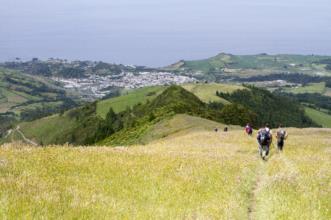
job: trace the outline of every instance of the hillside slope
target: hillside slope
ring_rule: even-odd
[[[197,78],[209,80],[219,80],[220,75],[232,77],[234,76],[241,77],[245,77],[261,75],[265,75],[279,73],[302,73],[310,75],[320,75],[331,76],[331,71],[327,64],[331,62],[331,56],[299,55],[288,55],[284,54],[274,55],[261,54],[257,55],[236,55],[221,53],[211,58],[201,60],[187,61],[183,60],[167,67],[164,69],[175,71],[179,73],[194,73]]]
[[[5,113],[12,112],[19,115],[22,114],[22,117],[28,117],[28,110],[35,110],[39,108],[49,109],[50,112],[56,109],[63,109],[72,107],[76,106],[73,100],[77,98],[73,94],[69,94],[59,86],[50,80],[48,80],[36,76],[32,76],[18,72],[10,70],[0,68],[0,113]]]
[[[331,219],[330,205],[331,157],[330,139],[331,129],[288,129],[290,134],[283,153],[279,154],[272,147],[270,159],[265,163],[258,157],[255,139],[244,135],[243,131],[217,132],[198,131],[160,140],[149,145],[128,148],[122,147],[113,148],[103,147],[82,148],[59,147],[31,148],[20,145],[7,145],[0,148],[0,193],[1,197],[0,212],[0,219],[34,218],[77,219],[85,218],[140,219],[189,219],[193,218],[204,219]]]
[[[62,114],[58,114],[47,117],[30,122],[25,122],[20,124],[21,130],[27,137],[39,143],[48,144],[54,143],[61,144],[67,142],[71,142],[72,137],[71,133],[79,126],[80,121],[76,120],[76,117],[70,117],[72,110],[71,110]],[[158,86],[153,87],[148,87],[126,92],[118,97],[108,99],[99,101],[96,104],[96,112],[91,115],[93,117],[99,117],[104,120],[110,108],[111,108],[117,113],[127,110],[138,104],[146,104],[147,101],[152,101],[168,87]],[[217,100],[222,101],[222,99],[216,96],[216,91],[234,91],[239,88],[241,88],[240,86],[224,84],[212,84],[210,87],[206,84],[186,84],[184,87],[201,97],[203,101],[208,102],[212,100],[216,101]],[[7,141],[11,139],[11,137],[8,138]]]

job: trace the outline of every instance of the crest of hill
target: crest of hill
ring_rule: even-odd
[[[180,108],[199,108],[203,107],[205,103],[204,103],[196,96],[190,92],[179,86],[171,86],[168,88],[162,93],[153,100],[149,105],[150,110],[152,111],[155,109],[165,107],[171,108],[177,106]]]
[[[99,145],[110,145],[114,146],[119,145],[130,145],[142,143],[146,143],[146,140],[152,140],[157,137],[162,137],[169,132],[167,129],[156,129],[159,135],[151,135],[156,127],[163,127],[159,124],[165,124],[174,117],[179,114],[183,114],[200,119],[201,121],[209,119],[208,122],[215,121],[211,124],[213,127],[216,122],[222,123],[226,113],[235,114],[236,120],[228,120],[229,124],[235,121],[239,126],[251,120],[254,116],[248,109],[241,108],[236,105],[231,105],[223,112],[219,105],[214,108],[208,104],[203,102],[193,94],[180,86],[169,86],[163,93],[156,97],[153,101],[149,102],[144,105],[137,105],[129,112],[124,113],[121,117],[124,125],[124,128],[110,135],[103,140],[99,142]],[[184,129],[178,122],[169,130],[178,132]],[[131,124],[133,117],[135,123]]]

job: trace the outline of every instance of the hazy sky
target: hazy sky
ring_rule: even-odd
[[[161,66],[169,64],[181,59],[194,59],[210,57],[220,52],[225,52],[237,54],[274,53],[331,54],[331,0],[0,0],[0,60],[8,60],[16,57],[29,58],[36,57],[43,58],[56,57],[72,59],[81,59],[100,60],[117,63]]]

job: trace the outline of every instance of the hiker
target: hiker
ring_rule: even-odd
[[[253,132],[253,129],[251,125],[249,124],[251,123],[248,123],[245,128],[245,132],[250,136],[252,136]]]
[[[277,141],[277,147],[278,151],[282,151],[284,146],[284,142],[286,139],[288,135],[286,131],[283,128],[282,124],[280,124],[276,135]]]
[[[265,157],[268,156],[271,143],[272,143],[272,132],[268,124],[266,124],[264,128],[259,129],[257,137],[257,139],[259,146],[259,150],[260,155],[264,161],[265,159]],[[265,153],[265,154],[262,153],[266,152]]]

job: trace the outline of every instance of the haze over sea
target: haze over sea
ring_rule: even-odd
[[[163,66],[177,61],[181,59],[196,59],[209,57],[222,51],[235,54],[278,53],[321,54],[331,54],[331,5],[330,0],[196,0],[55,0],[51,1],[39,0],[1,0],[0,13],[0,60],[5,61],[19,57],[26,59],[37,57],[44,59],[52,57],[66,58],[70,60],[78,59],[87,60],[101,60],[109,62],[153,66]]]

